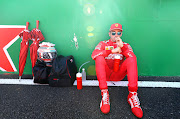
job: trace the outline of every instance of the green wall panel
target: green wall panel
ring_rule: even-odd
[[[78,67],[86,61],[91,61],[85,66],[88,75],[95,75],[95,63],[91,58],[91,54],[95,47],[100,41],[109,39],[108,32],[111,24],[118,22],[122,24],[124,29],[122,39],[131,45],[138,59],[138,72],[140,76],[180,76],[179,66],[180,68],[180,57],[179,53],[180,49],[179,45],[180,33],[179,35],[180,21],[180,17],[179,13],[180,9],[180,0],[68,0],[64,1],[60,0],[32,0],[28,1],[24,0],[0,0],[0,25],[24,25],[28,21],[30,22],[29,29],[31,30],[36,27],[36,20],[40,21],[39,29],[41,30],[45,38],[45,41],[54,43],[59,54],[67,56],[72,54],[74,56]],[[8,50],[8,51],[18,71],[18,61],[21,39],[18,39]],[[28,53],[27,63],[25,67],[24,74],[31,74],[31,67],[30,56]],[[74,33],[77,38],[79,47],[77,50],[73,41]],[[0,42],[4,42],[1,38]],[[2,70],[0,73],[4,73]]]

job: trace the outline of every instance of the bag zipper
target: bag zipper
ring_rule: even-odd
[[[67,59],[66,61],[66,65],[69,76],[71,78],[67,65]]]

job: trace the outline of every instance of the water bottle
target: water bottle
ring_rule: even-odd
[[[76,75],[77,85],[77,89],[80,90],[82,89],[82,74],[78,72]]]
[[[85,68],[83,68],[82,71],[82,81],[86,80],[86,75]]]
[[[114,61],[114,72],[117,72],[119,69],[120,60],[120,56],[118,55],[116,55]]]

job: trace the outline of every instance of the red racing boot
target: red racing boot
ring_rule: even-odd
[[[104,114],[108,114],[110,111],[110,104],[109,100],[110,102],[109,98],[109,94],[108,89],[102,89],[101,91],[102,99],[100,104],[100,108],[101,110]]]
[[[137,95],[137,92],[129,92],[128,99],[128,103],[130,104],[132,112],[136,117],[141,118],[142,118],[143,114],[143,112],[140,106],[140,102]]]

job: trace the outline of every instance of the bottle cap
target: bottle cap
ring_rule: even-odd
[[[79,73],[79,71],[76,75],[76,77],[82,77],[82,73]]]
[[[120,59],[120,55],[115,55],[115,59]]]

